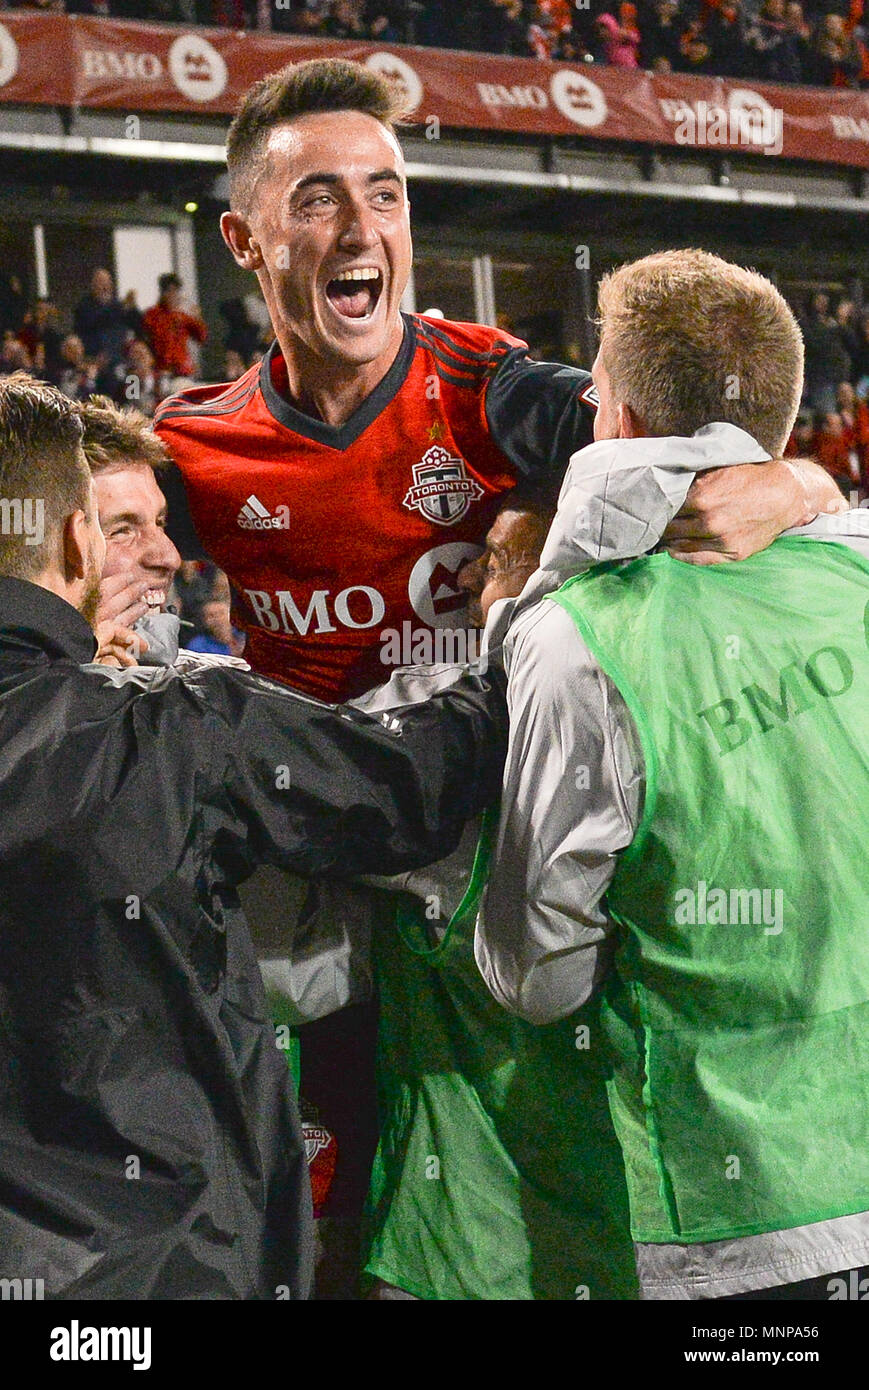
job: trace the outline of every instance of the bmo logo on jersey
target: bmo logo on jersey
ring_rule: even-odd
[[[422,622],[433,629],[448,628],[462,628],[467,625],[467,613],[468,593],[459,586],[458,577],[463,567],[482,553],[482,546],[469,542],[454,542],[440,545],[424,553],[416,562],[409,577],[408,595],[412,608]]]
[[[265,630],[293,635],[306,636],[310,631],[317,634],[338,632],[338,625],[352,629],[368,629],[376,626],[382,621],[385,611],[385,600],[378,590],[366,585],[354,585],[341,590],[333,598],[328,590],[316,590],[311,594],[304,611],[289,590],[279,590],[272,594],[267,591],[243,590],[258,625]]]
[[[482,497],[485,493],[478,483],[469,475],[463,458],[451,455],[444,447],[435,445],[428,449],[419,463],[412,466],[414,483],[404,498],[403,505],[410,510],[417,510],[430,521],[442,526],[453,526],[465,516],[472,502]]]

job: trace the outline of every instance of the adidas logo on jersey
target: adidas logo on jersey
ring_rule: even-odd
[[[247,499],[237,517],[237,523],[241,528],[250,530],[289,529],[289,507],[284,505],[277,506],[273,515],[259,500],[255,494],[251,494]]]

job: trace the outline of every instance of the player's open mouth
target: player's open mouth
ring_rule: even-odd
[[[344,271],[327,282],[325,291],[327,299],[336,312],[344,318],[355,320],[364,320],[372,316],[378,304],[383,287],[383,277],[381,271],[373,267],[363,267]]]
[[[149,589],[142,595],[142,599],[147,605],[149,612],[153,613],[161,610],[166,601],[166,594],[165,590],[159,589]]]

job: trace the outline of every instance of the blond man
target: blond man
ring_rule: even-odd
[[[791,532],[748,560],[690,567],[662,552],[576,574],[577,499],[582,471],[640,457],[649,463],[714,447],[722,464],[780,453],[795,418],[802,387],[803,345],[793,314],[768,280],[700,251],[673,251],[645,258],[606,277],[599,292],[601,343],[593,374],[600,394],[595,444],[575,457],[540,565],[568,582],[517,616],[507,642],[511,728],[501,826],[475,945],[478,963],[495,998],[524,1019],[549,1023],[598,998],[601,1026],[589,1046],[604,1050],[611,1070],[610,1107],[625,1161],[639,1279],[643,1298],[838,1297],[852,1268],[869,1262],[869,1192],[864,1164],[869,1086],[869,937],[861,871],[869,829],[869,650],[863,628],[869,593],[869,541],[864,513],[850,512]]]

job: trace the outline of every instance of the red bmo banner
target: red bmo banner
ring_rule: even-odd
[[[499,130],[549,136],[568,135],[667,145],[718,146],[773,158],[781,156],[869,168],[869,92],[746,84],[735,80],[674,75],[663,77],[598,66],[561,64],[412,47],[381,48],[377,44],[286,38],[260,33],[154,25],[78,16],[30,15],[4,11],[0,25],[0,102],[101,107],[125,110],[232,114],[251,82],[289,62],[319,56],[345,56],[363,61],[402,87],[414,120],[422,125],[436,119],[445,128]]]

